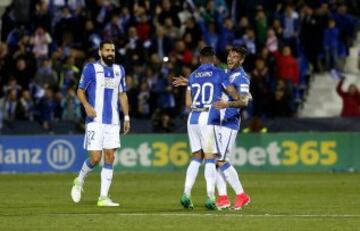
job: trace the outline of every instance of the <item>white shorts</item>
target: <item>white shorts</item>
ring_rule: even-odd
[[[190,146],[192,153],[202,150],[205,153],[212,154],[216,154],[219,152],[218,151],[215,140],[215,132],[214,125],[206,125],[192,124],[188,124],[188,134],[189,138]]]
[[[92,122],[87,124],[86,125],[85,135],[84,142],[84,149],[91,151],[107,149],[115,149],[120,147],[120,125],[108,124],[104,124],[96,122]]]
[[[219,153],[218,160],[221,161],[230,161],[231,154],[233,149],[235,146],[236,139],[237,133],[239,131],[225,127],[216,125],[215,128],[215,139],[217,143],[217,145],[219,149]]]

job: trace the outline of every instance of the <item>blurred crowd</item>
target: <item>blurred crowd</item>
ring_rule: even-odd
[[[117,46],[117,62],[125,66],[131,117],[150,118],[155,132],[170,132],[174,130],[173,118],[184,116],[184,89],[171,86],[171,76],[183,75],[188,76],[199,64],[199,49],[206,44],[216,48],[219,66],[226,67],[226,52],[232,46],[245,45],[249,52],[244,67],[251,77],[251,91],[254,100],[248,111],[248,115],[264,118],[294,116],[308,86],[310,73],[342,68],[343,60],[348,54],[352,41],[357,20],[349,10],[359,8],[359,1],[329,0],[270,1],[218,0],[209,1],[203,0],[140,0],[136,1],[82,0],[14,0],[1,17],[2,24],[0,50],[0,120],[9,123],[19,120],[39,121],[45,129],[51,129],[52,121],[63,120],[81,123],[84,113],[75,93],[84,63],[96,61],[97,50],[101,40],[112,39]]]

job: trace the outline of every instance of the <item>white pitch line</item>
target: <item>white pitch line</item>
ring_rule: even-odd
[[[360,214],[214,214],[208,213],[204,214],[188,213],[48,213],[44,214],[40,214],[18,215],[13,216],[96,216],[100,215],[123,216],[153,216],[176,217],[207,217],[211,216],[220,217],[242,217],[269,218],[285,217],[312,218],[317,218],[315,217],[324,218],[356,218],[360,217]]]

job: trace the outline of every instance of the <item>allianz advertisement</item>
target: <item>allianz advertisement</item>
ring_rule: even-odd
[[[298,171],[327,171],[360,170],[360,155],[357,155],[357,150],[360,150],[360,134],[354,133],[310,133],[288,134],[242,134],[238,136],[237,143],[232,153],[231,161],[234,166],[241,171],[275,171],[279,172]],[[0,137],[0,172],[78,172],[88,154],[83,148],[83,136],[4,136]],[[115,165],[115,170],[128,172],[141,171],[155,172],[164,171],[185,170],[191,158],[187,136],[183,134],[170,135],[152,135],[132,135],[122,136],[121,147],[116,154]]]

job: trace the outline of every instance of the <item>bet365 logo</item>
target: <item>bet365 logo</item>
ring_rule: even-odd
[[[291,140],[284,140],[280,142],[278,141],[269,142],[268,146],[254,146],[247,149],[240,147],[235,148],[232,154],[232,163],[236,166],[242,166],[248,164],[254,166],[262,166],[266,165],[279,166],[279,165],[286,166],[302,165],[309,166],[319,165],[324,166],[330,166],[336,164],[338,160],[337,145],[336,141],[332,140],[324,140],[320,141],[312,140],[307,140],[303,142],[298,142]]]

